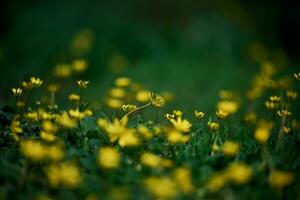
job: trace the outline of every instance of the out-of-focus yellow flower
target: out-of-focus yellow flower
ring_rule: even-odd
[[[32,76],[28,82],[24,81],[22,82],[22,86],[27,89],[29,89],[36,88],[41,86],[43,82],[40,78],[33,77]]]
[[[47,155],[51,160],[56,161],[61,160],[64,156],[64,152],[61,146],[59,145],[53,145],[51,146],[46,149]]]
[[[106,100],[106,104],[111,108],[116,109],[120,109],[122,105],[123,104],[121,100],[113,98],[110,98]]]
[[[192,182],[191,172],[190,169],[189,169],[185,167],[181,167],[179,168],[178,168],[173,171],[172,178],[177,186],[179,190],[180,190],[185,193],[189,193],[194,191],[195,189],[195,188]]]
[[[126,117],[125,119],[121,121],[117,119],[113,119],[115,120],[111,123],[106,120],[106,119],[101,118],[99,119],[98,119],[97,123],[99,127],[107,132],[110,140],[110,142],[114,142],[118,140],[122,134],[123,134],[128,131],[126,127],[128,119]]]
[[[80,96],[76,94],[73,93],[69,95],[69,100],[72,101],[79,101],[80,100]]]
[[[80,120],[84,118],[85,117],[84,113],[79,111],[79,109],[70,109],[69,112],[70,117],[72,117],[72,118]]]
[[[150,92],[149,95],[149,99],[153,106],[158,107],[163,107],[165,104],[165,99],[161,96],[157,94]]]
[[[71,64],[71,66],[74,72],[78,73],[82,73],[82,72],[86,71],[89,65],[89,64],[86,60],[82,59],[76,59],[78,60],[74,60]]]
[[[126,87],[130,85],[131,83],[131,79],[130,79],[127,77],[119,77],[121,78],[117,78],[115,81],[115,85],[118,87]]]
[[[287,134],[291,132],[291,128],[286,126],[283,126],[282,128],[284,133]]]
[[[269,138],[271,134],[272,124],[270,123],[265,122],[261,122],[258,126],[255,131],[254,136],[257,141],[261,143],[265,143]]]
[[[47,167],[46,172],[46,174],[51,185],[53,187],[63,186],[68,187],[74,187],[78,186],[81,182],[82,180],[80,172],[78,167],[75,165],[71,163],[66,162],[64,163],[54,163]]]
[[[179,110],[173,110],[173,115],[175,115],[175,117],[182,117],[183,116],[183,112]]]
[[[114,98],[123,98],[126,94],[125,90],[122,88],[114,87],[116,88],[112,88],[110,91],[110,96]]]
[[[31,83],[34,88],[40,87],[43,83],[43,81],[39,78],[35,77],[31,77],[30,80]]]
[[[136,105],[128,104],[126,105],[122,105],[122,108],[124,112],[129,112],[134,110],[138,107]]]
[[[235,113],[238,109],[239,106],[237,102],[235,101],[223,100],[225,101],[220,101],[217,105],[217,109],[220,110],[221,110],[226,113],[231,114]]]
[[[151,139],[153,135],[152,134],[150,130],[149,131],[149,127],[148,129],[145,125],[138,125],[137,130],[145,139]]]
[[[146,166],[153,168],[157,168],[168,167],[172,166],[172,161],[168,159],[161,158],[161,157],[155,154],[147,152],[145,152],[141,155],[140,159],[141,163]]]
[[[25,106],[25,102],[23,101],[17,101],[17,105],[16,103],[17,107],[21,108]]]
[[[297,98],[298,94],[296,91],[295,91],[290,90],[286,92],[286,95],[288,99],[293,101],[294,100]]]
[[[281,98],[278,96],[270,96],[269,99],[271,102],[278,102],[276,103],[280,102]]]
[[[277,170],[273,170],[270,175],[268,180],[270,185],[273,187],[278,188],[282,188],[287,186],[291,184],[294,180],[294,174],[290,172],[281,171]]]
[[[141,90],[137,92],[136,95],[136,100],[140,102],[145,103],[149,101],[149,91],[147,90]]]
[[[195,117],[198,119],[202,119],[205,115],[205,113],[200,111],[195,110],[194,114],[195,112]]]
[[[144,183],[149,192],[158,199],[172,199],[176,196],[177,192],[177,188],[176,185],[170,178],[166,177],[149,177],[144,180]]]
[[[60,86],[57,84],[52,84],[48,85],[48,91],[51,93],[56,93],[58,90]]]
[[[220,150],[220,146],[218,144],[214,143],[211,145],[211,148],[214,153],[215,152],[219,151]]]
[[[118,142],[121,147],[129,147],[138,146],[140,144],[140,140],[138,136],[136,135],[134,131],[130,130],[128,130],[122,134],[121,135]]]
[[[298,80],[300,81],[300,72],[296,73],[294,73],[294,77]]]
[[[38,113],[34,111],[35,112],[28,112],[24,114],[24,117],[29,120],[36,121],[38,121]]]
[[[98,152],[98,164],[102,167],[108,169],[113,169],[118,168],[120,161],[120,154],[115,148],[111,147],[101,147]]]
[[[206,184],[206,186],[210,191],[215,192],[216,192],[223,188],[227,183],[227,178],[224,174],[219,172],[220,173],[216,173],[211,176],[208,180]]]
[[[236,142],[231,141],[227,141],[223,144],[222,148],[222,152],[227,156],[234,156],[238,154],[240,149],[240,144]]]
[[[252,176],[252,171],[251,167],[244,163],[240,162],[235,162],[231,164],[230,164],[225,171],[225,175],[226,175],[228,180],[236,184],[240,184],[239,185],[248,183],[250,180]]]
[[[221,99],[228,100],[229,100],[233,98],[233,93],[231,91],[227,90],[222,90],[219,92],[219,96]]]
[[[219,127],[219,124],[215,122],[208,122],[207,125],[210,130],[214,132],[214,131],[218,131]]]
[[[216,116],[220,119],[224,119],[229,116],[229,113],[226,112],[222,110],[218,110],[217,112],[216,110]]]
[[[71,66],[67,64],[60,64],[58,65],[54,68],[53,76],[54,75],[56,77],[62,78],[66,78],[71,76],[72,72]]]
[[[252,124],[256,122],[257,116],[255,112],[249,112],[245,114],[244,117],[244,121],[248,123],[252,123]]]
[[[188,120],[180,118],[182,117],[180,116],[181,117],[177,117],[177,119],[170,119],[170,121],[177,130],[183,132],[189,132],[192,125]]]
[[[291,114],[293,113],[287,110],[280,110],[276,113],[281,117],[285,117],[293,115]]]
[[[65,128],[75,128],[77,127],[77,123],[76,120],[70,118],[70,117],[67,112],[63,112],[58,118],[57,120],[59,124]]]
[[[14,96],[20,96],[22,93],[22,89],[20,88],[12,88],[12,92]]]
[[[43,159],[47,156],[47,152],[45,148],[39,141],[31,140],[25,140],[21,142],[20,150],[24,155],[24,156],[34,161],[39,161]]]
[[[15,140],[19,140],[19,134],[23,133],[23,130],[21,126],[21,123],[18,116],[15,116],[11,123],[10,128],[10,129],[12,133],[12,135]]]
[[[86,89],[89,83],[89,81],[78,80],[77,83],[78,87],[81,89]]]
[[[190,138],[188,135],[185,135],[183,134],[179,131],[175,129],[171,129],[171,130],[167,132],[167,139],[171,144],[184,143],[188,142]]]

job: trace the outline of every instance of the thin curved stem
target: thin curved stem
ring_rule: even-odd
[[[128,116],[137,111],[147,107],[151,105],[151,102],[149,102],[149,103],[135,109],[129,112],[122,117],[120,121],[121,121]]]

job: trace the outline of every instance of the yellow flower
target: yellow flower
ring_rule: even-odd
[[[112,98],[110,98],[106,100],[106,104],[110,107],[114,109],[119,109],[122,105],[123,104],[121,100]]]
[[[300,81],[300,72],[296,73],[294,73],[294,77],[298,80]]]
[[[20,150],[24,155],[24,156],[34,161],[39,161],[44,159],[47,155],[46,149],[45,148],[39,141],[31,140],[25,140],[21,142]]]
[[[228,180],[236,184],[245,184],[250,181],[252,175],[252,171],[251,167],[245,164],[246,163],[239,162],[235,162],[231,164],[230,164],[225,171],[225,175],[226,175]]]
[[[228,115],[229,117],[229,113],[222,110],[218,110],[217,112],[216,110],[216,116],[220,119],[225,119]]]
[[[144,183],[149,192],[150,192],[158,199],[174,199],[177,193],[177,189],[176,185],[170,178],[166,177],[149,177],[144,180]]]
[[[219,124],[215,122],[208,122],[208,124],[207,124],[209,129],[212,131],[217,131],[219,128]]]
[[[78,87],[82,89],[86,89],[89,83],[89,81],[78,80],[77,83]]]
[[[278,102],[276,103],[280,102],[280,99],[282,99],[278,96],[273,96],[269,97],[269,100],[272,102]]]
[[[33,77],[32,76],[28,82],[24,81],[22,82],[22,86],[27,89],[29,89],[36,88],[41,86],[43,82],[40,78]]]
[[[189,132],[192,125],[188,120],[184,119],[180,118],[182,117],[177,117],[176,121],[175,119],[170,119],[170,121],[177,130],[183,132]]]
[[[220,146],[219,146],[215,143],[214,142],[211,146],[212,151],[215,152],[219,151],[220,150]]]
[[[76,94],[72,93],[74,94],[70,94],[69,96],[69,100],[72,101],[79,101],[80,100],[80,96]]]
[[[244,118],[245,122],[250,123],[255,123],[255,122],[257,118],[257,117],[256,113],[252,112],[249,112],[245,114]]]
[[[291,132],[291,128],[286,126],[283,126],[282,128],[284,133],[287,134]]]
[[[221,90],[219,93],[219,97],[222,99],[226,99],[224,100],[228,99],[232,99],[233,97],[233,93],[231,91],[227,90]]]
[[[222,148],[222,152],[227,156],[236,156],[234,155],[238,154],[239,150],[240,150],[240,146],[239,143],[231,141],[227,141],[223,144]]]
[[[74,109],[70,109],[69,112],[70,117],[80,120],[84,118],[85,117],[84,113],[79,111],[79,109],[75,109],[74,111]]]
[[[220,101],[217,105],[217,109],[220,110],[221,110],[225,113],[231,114],[235,113],[238,109],[239,106],[237,102],[235,101],[223,100],[225,101]]]
[[[255,131],[254,136],[257,141],[261,143],[265,143],[269,138],[271,134],[271,130],[273,126],[273,124],[269,122],[264,121],[260,121],[262,122],[259,122],[258,126]]]
[[[64,156],[64,152],[61,146],[59,145],[55,145],[48,147],[46,151],[47,151],[47,155],[51,160],[56,161],[61,160]]]
[[[173,110],[173,115],[175,115],[175,117],[181,117],[183,114],[183,112],[179,110]]]
[[[36,87],[40,87],[41,86],[43,82],[40,78],[32,77],[31,76],[30,81],[31,83],[34,88]]]
[[[51,93],[56,93],[58,90],[60,86],[57,84],[50,84],[48,87],[48,91]]]
[[[123,88],[119,88],[115,87],[116,88],[112,88],[110,91],[110,96],[112,96],[114,98],[123,98],[126,94],[125,90]]]
[[[137,92],[136,95],[136,100],[140,102],[145,103],[149,101],[149,91],[147,90],[141,90]]]
[[[286,110],[280,110],[276,113],[281,117],[285,117],[293,115],[292,114],[290,111]]]
[[[144,125],[138,125],[137,130],[143,137],[147,139],[151,139],[152,138],[152,134],[148,128]]]
[[[155,154],[147,152],[145,152],[141,155],[140,159],[141,163],[146,166],[153,168],[157,168],[168,167],[172,166],[172,161],[168,159],[161,158],[161,157]]]
[[[15,116],[11,123],[10,128],[10,129],[12,133],[12,135],[15,140],[19,140],[19,134],[23,133],[23,130],[21,126],[21,123],[18,116]]]
[[[270,110],[273,110],[279,106],[280,105],[276,102],[266,101],[265,104],[266,108]]]
[[[118,167],[120,162],[120,154],[115,148],[111,147],[102,147],[99,149],[98,156],[98,164],[102,167],[108,169],[114,169]]]
[[[126,105],[122,105],[122,108],[124,112],[129,112],[134,110],[138,107],[136,105],[128,104]]]
[[[74,71],[78,73],[82,73],[82,72],[86,71],[86,68],[87,70],[89,64],[86,60],[82,59],[76,59],[78,60],[74,60],[71,64],[71,66],[73,70]]]
[[[206,113],[195,110],[195,117],[198,119],[202,119],[204,116],[205,114]]]
[[[222,173],[218,172],[218,173],[213,174],[208,180],[206,184],[206,186],[210,191],[215,192],[219,191],[221,189],[226,185],[227,181],[227,177]]]
[[[168,133],[167,131],[167,139],[171,144],[184,143],[188,142],[190,138],[188,135],[185,135],[183,134],[179,131],[175,129],[171,129]]]
[[[20,88],[12,88],[13,95],[16,96],[20,96],[22,93],[22,89]]]
[[[173,114],[167,114],[169,113],[165,114],[164,117],[168,120],[176,118],[175,117],[175,115]]]
[[[157,94],[155,94],[151,92],[150,91],[149,96],[150,102],[156,107],[163,107],[165,105],[165,101],[163,97]]]
[[[54,73],[53,73],[55,77],[66,78],[70,76],[72,72],[71,69],[70,65],[66,64],[61,64],[57,65],[54,69]]]
[[[123,133],[127,132],[126,123],[127,125],[127,118],[121,121],[115,118],[113,122],[111,123],[109,122],[105,119],[99,118],[101,119],[98,119],[97,123],[99,127],[107,132],[110,140],[110,142],[114,142],[118,140]]]
[[[70,118],[70,117],[67,112],[63,112],[58,118],[57,120],[59,124],[65,128],[75,128],[77,127],[77,123],[76,120]]]
[[[162,158],[152,153],[150,153],[146,152],[142,154],[140,158],[142,164],[149,167],[153,168],[157,168],[161,166]]]
[[[287,186],[291,184],[294,180],[294,174],[290,172],[281,171],[277,170],[273,170],[270,175],[268,180],[270,185],[273,187],[278,188],[282,188]]]
[[[125,77],[119,77],[121,78],[117,78],[115,81],[115,85],[118,87],[125,87],[130,85],[131,81],[129,78]]]
[[[78,186],[81,182],[82,180],[80,172],[78,167],[75,165],[71,163],[66,162],[64,163],[58,163],[60,164],[54,163],[47,167],[46,171],[47,177],[49,181],[53,188],[54,187],[62,186],[69,187],[74,187]]]
[[[295,91],[289,90],[291,91],[287,91],[286,94],[287,98],[290,100],[295,100],[297,97],[298,95],[299,94]]]
[[[140,140],[134,132],[130,130],[125,131],[127,132],[122,133],[120,137],[118,142],[121,147],[127,147],[138,146],[140,144]]]
[[[177,186],[179,190],[180,190],[185,193],[189,193],[194,191],[195,189],[195,188],[192,182],[191,172],[190,169],[189,169],[185,167],[181,167],[179,168],[178,168],[173,171],[172,178]]]

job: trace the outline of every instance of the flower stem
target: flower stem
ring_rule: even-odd
[[[151,105],[151,102],[148,103],[133,110],[129,112],[122,117],[120,121],[121,121],[128,116],[137,111],[147,107]]]

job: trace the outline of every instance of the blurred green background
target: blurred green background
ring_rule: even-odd
[[[197,0],[155,0],[151,1],[131,0],[122,1],[112,0],[105,0],[101,1],[91,0],[80,1],[68,0],[38,1],[4,0],[0,12],[1,19],[0,42],[0,65],[1,69],[0,88],[0,100],[2,105],[10,101],[9,95],[11,87],[16,87],[22,79],[32,76],[38,76],[45,80],[50,82],[53,69],[57,64],[68,62],[76,58],[82,58],[87,59],[90,65],[86,73],[78,78],[90,80],[92,85],[88,90],[89,99],[98,101],[106,94],[108,87],[112,85],[114,78],[121,76],[129,76],[134,80],[155,91],[169,91],[175,94],[175,99],[172,105],[189,112],[195,109],[207,111],[214,109],[219,89],[232,89],[236,91],[242,91],[249,86],[252,75],[258,71],[259,64],[251,59],[249,53],[249,47],[258,42],[264,44],[272,56],[277,59],[279,64],[288,65],[292,72],[297,70],[299,43],[297,25],[299,25],[299,14],[296,1],[265,1],[209,0],[205,1]],[[90,41],[83,52],[79,53],[72,50],[73,41],[81,35],[87,35]],[[71,81],[68,86],[75,88]]]

